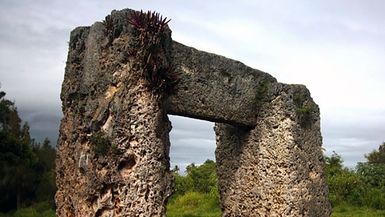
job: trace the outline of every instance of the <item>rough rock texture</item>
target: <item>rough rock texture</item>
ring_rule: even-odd
[[[215,129],[217,137],[216,159],[223,216],[329,216],[331,211],[323,169],[322,139],[320,129],[319,108],[312,99],[306,87],[299,85],[289,85],[277,83],[275,78],[263,72],[250,68],[239,62],[220,56],[201,51],[173,42],[173,61],[178,71],[180,79],[176,93],[169,97],[167,103],[167,113],[202,119],[217,122]]]
[[[208,120],[214,122],[222,122],[226,123],[250,126],[255,126],[256,120],[256,114],[261,86],[277,81],[270,75],[261,71],[251,68],[238,61],[235,61],[221,56],[197,50],[175,42],[173,44],[173,61],[180,78],[176,93],[170,96],[167,103],[168,109],[168,113],[178,115]]]
[[[145,81],[140,77],[135,69],[135,62],[131,51],[135,37],[127,22],[129,10],[118,12],[112,12],[113,29],[108,29],[104,23],[96,23],[90,27],[80,27],[71,32],[68,59],[61,97],[63,104],[64,117],[61,123],[57,163],[57,187],[56,200],[58,216],[164,216],[166,200],[171,193],[171,175],[169,171],[169,133],[171,126],[166,113],[159,101],[159,97],[155,95],[144,86]]]
[[[169,169],[169,133],[171,125],[167,117],[168,113],[218,122],[215,128],[217,139],[217,158],[221,204],[224,216],[330,216],[330,207],[327,198],[327,187],[324,179],[318,106],[311,99],[310,94],[304,86],[280,84],[269,74],[250,68],[239,62],[220,56],[200,51],[172,41],[170,30],[161,46],[162,53],[159,57],[159,64],[172,64],[179,79],[175,91],[168,98],[149,89],[140,67],[138,56],[142,51],[138,49],[138,34],[128,22],[130,9],[113,12],[104,23],[98,22],[90,27],[80,27],[71,32],[68,58],[61,96],[64,116],[60,129],[57,164],[57,187],[56,199],[58,216],[165,216],[165,203],[172,192],[172,179]]]
[[[216,159],[223,216],[330,216],[331,208],[327,196],[327,188],[323,174],[323,157],[321,148],[322,140],[320,131],[319,108],[312,100],[308,91],[304,86],[296,85],[273,84],[266,95],[266,99],[258,113],[256,125],[252,130],[233,125],[217,123],[215,127],[217,142]]]

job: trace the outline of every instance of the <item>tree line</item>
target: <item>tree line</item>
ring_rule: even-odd
[[[385,142],[377,149],[364,156],[368,161],[358,163],[355,169],[351,169],[344,166],[342,157],[335,152],[330,156],[325,156],[325,174],[329,189],[329,199],[334,210],[332,216],[351,216],[361,211],[367,216],[385,216]],[[185,175],[181,175],[178,166],[173,169],[173,173],[175,180],[175,192],[169,201],[168,208],[168,216],[220,216],[219,199],[217,184],[216,165],[213,160],[208,160],[200,166],[191,163],[186,169]],[[340,209],[344,213],[338,213]],[[356,215],[361,217],[361,214]]]
[[[376,209],[385,210],[385,142],[379,146],[378,150],[375,150],[364,156],[368,160],[365,162],[359,162],[355,169],[350,169],[343,166],[343,161],[341,156],[334,152],[330,157],[325,157],[326,166],[325,170],[329,189],[329,197],[331,202],[334,206],[345,203],[360,207],[364,206]]]
[[[15,103],[5,98],[6,93],[0,90],[0,213],[12,213],[16,210],[20,210],[26,207],[37,205],[42,213],[48,210],[52,214],[54,207],[54,195],[56,190],[55,181],[55,165],[56,149],[50,145],[50,141],[46,138],[41,144],[30,137],[30,128],[27,122],[23,123],[18,113]]]

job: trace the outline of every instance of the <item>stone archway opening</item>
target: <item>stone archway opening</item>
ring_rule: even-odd
[[[168,115],[172,128],[169,133],[170,139],[170,168],[174,178],[174,191],[167,202],[166,216],[179,216],[183,215],[206,216],[219,215],[221,212],[219,202],[219,197],[218,178],[215,159],[216,141],[214,129],[215,123],[201,119],[189,118],[181,116]]]
[[[211,160],[215,161],[215,152],[216,144],[215,140],[214,123],[208,121],[172,115],[168,115],[172,125],[172,128],[169,134],[171,146],[170,147],[170,167],[171,169],[178,165],[181,174],[185,174],[185,168],[192,163],[199,165],[203,163],[207,160]]]

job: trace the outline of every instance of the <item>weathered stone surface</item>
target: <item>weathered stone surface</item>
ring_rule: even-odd
[[[251,68],[238,61],[233,60],[217,55],[197,50],[175,42],[173,44],[173,61],[180,79],[176,89],[176,93],[170,96],[168,100],[167,113],[208,120],[213,122],[232,123],[240,125],[255,126],[256,120],[256,112],[258,105],[258,91],[261,87],[261,84],[276,82],[276,79],[270,75],[261,71]]]
[[[305,86],[295,85],[275,84],[270,90],[268,103],[263,104],[258,116],[255,128],[251,130],[233,125],[216,123],[215,128],[217,139],[217,145],[216,156],[218,168],[219,186],[223,216],[329,216],[331,209],[327,196],[327,188],[323,174],[324,165],[321,144],[320,124],[318,107],[312,100]]]
[[[98,22],[90,27],[79,27],[71,33],[67,65],[61,93],[64,117],[61,123],[57,163],[57,187],[56,199],[58,216],[164,216],[166,202],[171,193],[172,179],[169,169],[169,132],[171,128],[167,113],[208,120],[216,122],[217,148],[216,154],[223,216],[329,216],[330,206],[327,200],[327,187],[324,181],[318,106],[312,100],[308,91],[304,86],[280,84],[269,74],[250,68],[239,62],[188,47],[171,40],[171,31],[167,30],[167,36],[162,42],[158,64],[172,64],[179,77],[175,92],[165,99],[149,89],[138,63],[138,35],[128,21],[131,10],[114,11],[105,23]]]
[[[67,66],[61,94],[64,117],[61,124],[57,163],[57,182],[58,190],[56,194],[57,216],[163,216],[165,211],[165,204],[168,197],[171,193],[171,176],[169,170],[169,133],[171,126],[166,114],[156,96],[144,86],[144,81],[133,68],[134,60],[129,54],[129,49],[134,49],[131,44],[133,35],[127,23],[129,10],[118,12],[113,12],[112,19],[114,27],[111,35],[105,24],[97,23],[90,27],[83,27],[75,29],[71,34]]]

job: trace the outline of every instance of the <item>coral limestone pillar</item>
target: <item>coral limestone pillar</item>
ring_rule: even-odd
[[[58,216],[165,216],[165,202],[171,193],[171,176],[169,170],[169,139],[168,134],[171,128],[166,112],[162,107],[163,92],[168,86],[163,81],[168,78],[165,71],[169,68],[171,33],[166,24],[157,14],[147,15],[129,10],[113,12],[103,23],[98,22],[90,27],[80,27],[71,32],[68,58],[61,96],[64,116],[61,123],[57,163],[57,188],[56,199]],[[154,47],[144,47],[149,45]]]

